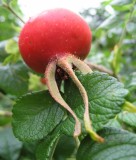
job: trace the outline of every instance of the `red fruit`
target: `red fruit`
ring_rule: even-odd
[[[89,27],[85,21],[81,17],[74,13],[68,10],[64,9],[53,9],[55,10],[50,10],[43,12],[39,15],[30,19],[25,25],[21,32],[19,40],[19,45],[20,51],[24,60],[28,65],[30,67],[37,72],[45,73],[46,83],[50,93],[53,98],[66,109],[69,111],[75,120],[75,127],[74,136],[79,136],[81,133],[81,124],[77,116],[69,106],[64,100],[61,95],[59,90],[61,83],[60,79],[56,82],[57,77],[61,77],[62,81],[63,80],[67,79],[69,75],[73,81],[79,89],[81,95],[85,106],[84,121],[85,126],[86,130],[92,137],[94,139],[101,142],[104,140],[92,130],[91,121],[89,115],[89,108],[88,97],[85,89],[76,76],[73,70],[73,65],[80,70],[83,74],[87,74],[93,71],[82,61],[88,54],[90,49],[91,43],[91,31]]]
[[[78,15],[68,10],[64,9],[54,9],[52,10],[48,10],[43,12],[39,15],[30,19],[25,25],[21,32],[19,40],[19,45],[20,51],[24,60],[30,68],[31,68],[37,72],[44,73],[45,70],[47,65],[51,59],[62,56],[65,54],[70,53],[82,59],[86,57],[89,52],[91,43],[91,31],[89,27],[85,21]]]

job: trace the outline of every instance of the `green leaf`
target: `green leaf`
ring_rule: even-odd
[[[0,88],[6,92],[7,93],[18,96],[23,94],[27,92],[28,88],[28,78],[29,78],[28,74],[28,70],[26,66],[21,62],[17,62],[19,63],[3,66],[1,64],[0,69]]]
[[[130,75],[130,73],[128,74],[126,79],[127,79],[125,83],[125,87],[129,90],[129,95],[127,96],[128,100],[132,102],[136,100],[136,72],[132,72]]]
[[[18,19],[14,14],[9,11],[8,7],[12,8],[14,11],[15,12],[21,17],[22,14],[19,6],[17,0],[3,0],[3,5],[1,4],[2,6],[0,8],[0,14],[1,12],[0,21],[0,41],[5,40],[11,38],[15,36],[18,36],[18,33],[16,33],[16,29],[15,26],[19,26],[20,24],[18,23]]]
[[[54,134],[50,136],[49,136],[42,142],[38,145],[36,153],[37,160],[51,160],[53,156],[54,151],[60,136],[60,133],[59,132]]]
[[[117,5],[112,5],[113,8],[118,11],[130,11],[133,6],[133,4],[129,4],[125,5],[122,6],[121,4],[121,6]]]
[[[60,139],[56,147],[55,151],[54,156],[53,156],[55,160],[63,160],[67,158],[71,158],[69,157],[73,154],[76,147],[75,141],[73,137],[71,137],[63,135]]]
[[[13,0],[1,0],[3,4],[8,4]]]
[[[112,7],[117,11],[130,11],[133,6],[133,1],[127,0],[122,0],[124,1],[120,0],[114,0],[111,4]]]
[[[5,46],[6,42],[0,42],[0,62],[3,62],[4,60],[7,56],[7,54],[5,50]]]
[[[108,5],[113,1],[111,0],[107,0],[100,3],[104,6],[104,7]]]
[[[82,75],[78,75],[78,78],[85,88],[87,92],[89,100],[89,106],[90,116],[93,123],[92,124],[95,129],[98,130],[102,129],[105,124],[110,120],[114,118],[117,114],[121,112],[122,107],[121,109],[123,103],[125,102],[124,97],[126,96],[127,92],[128,91],[123,88],[123,85],[114,78],[106,74],[98,72],[93,72],[92,74]],[[75,112],[78,117],[83,121],[84,107],[79,91],[75,85],[72,81],[69,81],[66,86],[65,92],[66,96],[66,100],[67,102]],[[62,129],[65,134],[72,135],[74,130],[74,119],[70,116],[64,121]]]
[[[0,157],[1,157],[5,160],[17,160],[20,154],[20,151],[22,147],[22,143],[15,138],[11,129],[12,128],[7,128],[5,129],[0,129]]]
[[[7,124],[11,123],[11,117],[7,116],[0,116],[0,125],[1,127],[6,125]]]
[[[12,54],[8,55],[5,59],[4,58],[3,65],[12,64],[10,63],[15,63],[19,60],[20,56],[19,54]]]
[[[124,113],[119,114],[118,117],[119,121],[126,123],[126,124],[131,126],[135,128],[136,128],[136,113],[122,112]]]
[[[10,4],[10,6],[19,16],[20,18],[22,16],[22,12],[20,7],[18,3],[18,0],[10,0],[9,6]]]
[[[32,160],[31,158],[22,156],[21,157],[19,160]],[[36,159],[32,159],[34,160]]]
[[[42,90],[42,89],[48,87],[46,85],[41,82],[41,76],[31,73],[29,75],[30,79],[29,77],[29,90],[33,91],[37,91]]]
[[[90,137],[86,137],[81,143],[81,144],[77,153],[77,160],[84,160],[82,159],[89,160],[135,160],[136,156],[136,135],[132,133],[123,130],[112,128],[104,128],[100,133],[101,136],[104,137],[105,141],[104,143],[98,143],[93,141]]]
[[[111,119],[105,126],[105,127],[109,127],[118,128],[122,129],[122,127],[118,120],[116,119],[118,118],[113,118],[115,119]]]
[[[11,99],[6,95],[3,95],[0,91],[0,111],[6,111],[6,112],[11,110],[12,105],[13,103]],[[0,119],[0,126],[6,125],[7,124],[11,122],[11,116],[2,116],[1,114]]]
[[[24,142],[23,145],[21,157],[19,160],[23,160],[21,159],[25,160],[22,158],[25,158],[27,160],[36,160],[36,154],[35,156],[36,150],[36,149],[38,142],[37,141],[35,142],[30,142],[32,143],[28,142],[30,143]]]
[[[0,41],[1,41],[11,38],[16,35],[17,35],[15,31],[12,26],[13,24],[16,25],[17,25],[16,21],[16,17],[6,9],[4,7],[0,7],[1,18],[0,27]]]
[[[13,129],[16,136],[18,138],[23,141],[32,141],[41,139],[46,136],[59,124],[62,119],[64,115],[64,113],[62,109],[59,104],[54,101],[48,92],[49,91],[39,91],[41,92],[30,93],[32,94],[27,94],[20,98],[18,100],[14,106],[13,109]]]
[[[15,39],[11,39],[9,40],[8,40],[5,48],[6,52],[10,54],[14,54],[19,53],[19,50],[17,41],[13,40]]]
[[[10,109],[12,106],[13,102],[8,96],[3,94],[0,92],[0,109],[5,110],[10,110]]]
[[[110,29],[116,27],[121,28],[121,27],[124,23],[124,17],[121,15],[113,15],[109,17],[104,21],[103,21],[99,27],[98,28],[98,29],[101,28],[109,30],[112,30]]]
[[[123,0],[125,1],[119,0],[114,0],[114,2],[113,0],[111,4],[114,5],[121,5],[119,6],[124,5],[131,3],[133,2],[129,0]]]
[[[136,72],[131,73],[128,77],[128,78],[126,82],[126,86],[130,91],[136,89]]]
[[[121,1],[123,0],[114,0],[111,4],[112,8],[113,8],[117,11],[130,11],[132,9],[133,5],[133,1],[127,0]]]

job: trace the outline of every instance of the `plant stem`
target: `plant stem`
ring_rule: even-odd
[[[25,24],[25,23],[21,17],[7,4],[5,3],[4,2],[3,7],[10,11],[14,16],[15,14],[15,18],[16,16],[21,22]]]
[[[123,30],[118,44],[118,48],[120,49],[122,45],[124,37],[125,37],[126,33],[126,29],[127,25],[133,16],[133,15],[135,11],[135,6],[136,0],[133,0],[133,5],[130,10],[130,14],[128,18],[125,23],[124,29]]]
[[[134,113],[136,113],[136,106],[133,104],[127,101],[126,101],[123,106],[123,110],[126,111]]]
[[[12,115],[12,113],[8,111],[6,111],[0,110],[0,116],[11,117]]]
[[[94,63],[89,62],[87,63],[88,65],[91,69],[95,69],[99,71],[107,73],[112,76],[115,74],[112,72],[112,71],[101,65],[94,64]]]
[[[73,138],[75,139],[76,148],[78,151],[78,149],[80,145],[80,141],[78,137]]]
[[[130,9],[130,13],[128,18],[125,22],[124,27],[121,34],[119,42],[114,46],[114,56],[112,62],[112,67],[115,77],[117,77],[117,69],[115,69],[119,67],[117,67],[118,65],[118,61],[120,54],[120,52],[124,38],[126,35],[127,29],[127,25],[133,16],[133,15],[135,11],[135,6],[136,0],[133,0],[133,5]]]

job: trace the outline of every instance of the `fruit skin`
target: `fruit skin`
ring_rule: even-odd
[[[60,9],[54,9],[45,11],[38,15],[38,16],[30,18],[23,28],[20,34],[19,41],[19,48],[22,56],[27,65],[31,68],[37,72],[42,73],[44,73],[45,70],[47,65],[52,59],[57,58],[64,55],[68,53],[72,54],[81,59],[85,59],[89,52],[91,46],[91,42],[92,38],[91,31],[89,27],[85,21],[78,15],[66,9],[58,8]]]

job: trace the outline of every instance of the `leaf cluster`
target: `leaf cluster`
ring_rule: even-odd
[[[43,75],[36,74],[24,64],[19,52],[18,45],[18,37],[21,25],[18,19],[11,13],[3,7],[3,3],[9,5],[21,16],[22,14],[19,6],[16,0],[4,0],[0,2],[0,91],[0,160],[64,160],[68,159],[75,160],[112,160],[116,159],[123,160],[135,160],[136,154],[136,67],[136,48],[135,44],[136,34],[135,26],[136,14],[135,10],[136,4],[135,0],[108,0],[101,3],[100,8],[90,8],[81,12],[81,14],[89,23],[92,30],[93,36],[92,48],[87,60],[104,66],[113,72],[113,77],[105,73],[96,71],[91,74],[83,75],[79,72],[75,72],[78,78],[85,88],[87,92],[89,100],[89,112],[94,130],[100,134],[105,139],[104,143],[98,143],[91,139],[84,129],[83,121],[84,107],[82,99],[78,89],[70,78],[62,84],[62,95],[66,101],[71,107],[82,123],[82,134],[77,139],[73,138],[74,127],[75,121],[58,103],[53,100],[45,86],[40,80]],[[13,114],[11,118],[11,113]]]

